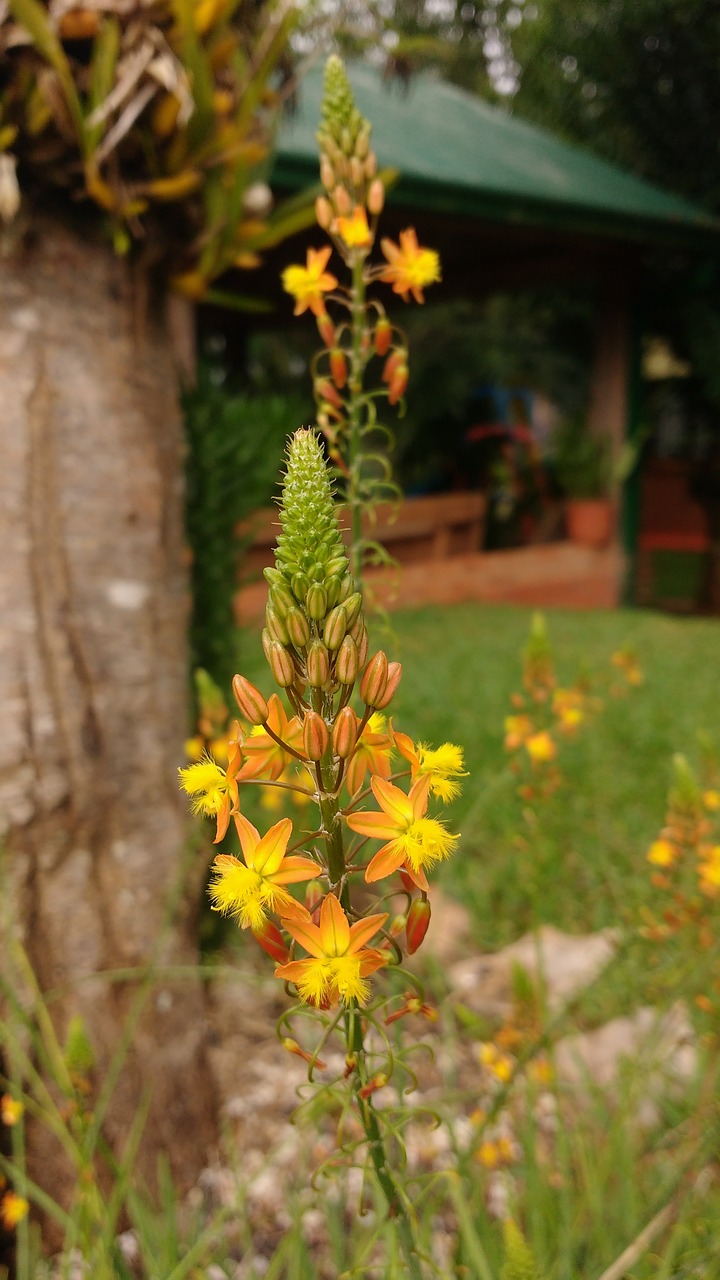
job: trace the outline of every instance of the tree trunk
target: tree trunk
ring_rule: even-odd
[[[163,327],[136,305],[127,270],[104,244],[48,220],[33,223],[31,236],[3,262],[0,274],[0,535],[3,543],[0,561],[0,808],[13,919],[43,989],[61,988],[66,992],[52,1008],[62,1035],[70,1015],[79,1011],[86,1020],[100,1079],[123,1029],[138,983],[87,977],[104,970],[144,965],[158,948],[163,965],[195,961],[195,918],[203,867],[178,891],[187,849],[185,807],[176,784],[186,727],[186,649],[187,591],[182,523],[182,433],[172,357]],[[153,1100],[141,1164],[153,1176],[159,1152],[166,1152],[182,1187],[196,1175],[214,1135],[214,1096],[204,1059],[207,1035],[202,984],[193,977],[155,983],[105,1127],[113,1147],[122,1147],[142,1095],[151,1089]],[[43,1182],[55,1193],[62,1184],[43,1155]]]

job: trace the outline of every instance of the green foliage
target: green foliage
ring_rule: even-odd
[[[302,422],[304,406],[299,399],[269,394],[257,395],[230,391],[223,386],[216,366],[201,364],[196,387],[184,394],[184,409],[188,443],[186,520],[191,551],[192,609],[190,640],[192,666],[204,667],[221,688],[227,688],[234,673],[236,637],[233,619],[233,600],[243,539],[236,526],[257,507],[267,505],[273,496],[287,437]]]
[[[505,1253],[505,1257],[500,1275],[500,1280],[539,1280],[539,1274],[531,1251],[520,1229],[512,1218],[507,1218],[503,1225],[503,1233]]]
[[[560,484],[569,498],[590,499],[605,496],[609,491],[612,475],[612,469],[609,438],[592,434],[586,423],[579,419],[568,419],[553,433],[552,446],[552,455],[555,473]]]

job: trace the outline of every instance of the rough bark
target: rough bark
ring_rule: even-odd
[[[47,220],[3,262],[0,274],[0,698],[0,809],[13,919],[43,989],[62,987],[66,994],[54,1007],[61,1030],[74,1011],[85,1017],[101,1076],[122,1031],[137,984],[90,977],[105,970],[144,964],[159,947],[163,964],[193,962],[197,876],[177,895],[171,922],[163,933],[169,902],[187,866],[185,807],[176,787],[185,731],[187,594],[182,526],[182,434],[172,357],[164,327],[137,307],[127,271],[103,244]],[[182,1186],[194,1176],[214,1135],[214,1100],[204,1060],[206,1028],[202,985],[193,978],[161,981],[153,990],[108,1121],[107,1136],[121,1147],[142,1093],[153,1090],[142,1165],[152,1175],[159,1151],[166,1151]],[[61,1176],[44,1165],[45,1183]]]

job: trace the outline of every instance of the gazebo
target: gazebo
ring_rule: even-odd
[[[390,236],[411,220],[421,240],[441,249],[443,282],[434,296],[467,295],[479,298],[500,290],[551,283],[586,282],[599,294],[588,429],[609,434],[616,452],[634,431],[640,361],[639,328],[635,320],[635,298],[649,248],[695,260],[720,253],[720,221],[680,197],[645,182],[429,74],[418,75],[407,84],[385,80],[378,68],[358,62],[347,69],[360,110],[373,121],[373,140],[381,168],[393,173],[383,225]],[[273,185],[292,192],[317,182],[316,130],[320,115],[323,76],[318,66],[303,77],[294,111],[286,116],[279,131],[272,175]],[[611,603],[621,592],[622,563],[617,547],[606,555],[607,574],[600,603]],[[626,550],[634,550],[637,501],[629,494],[620,519]],[[263,275],[263,287],[278,298],[276,254]],[[285,244],[282,261],[290,261],[304,246]],[[533,582],[546,576],[541,567],[532,573],[525,596],[533,598]]]

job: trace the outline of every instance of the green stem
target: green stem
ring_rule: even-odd
[[[361,1122],[367,1139],[369,1153],[381,1188],[386,1199],[390,1218],[394,1221],[411,1280],[423,1280],[415,1229],[404,1198],[398,1186],[389,1164],[377,1113],[370,1097],[364,1098],[360,1096],[361,1088],[368,1083],[362,1022],[359,1012],[356,1008],[347,1012],[345,1020],[347,1051],[356,1058],[356,1095]]]

